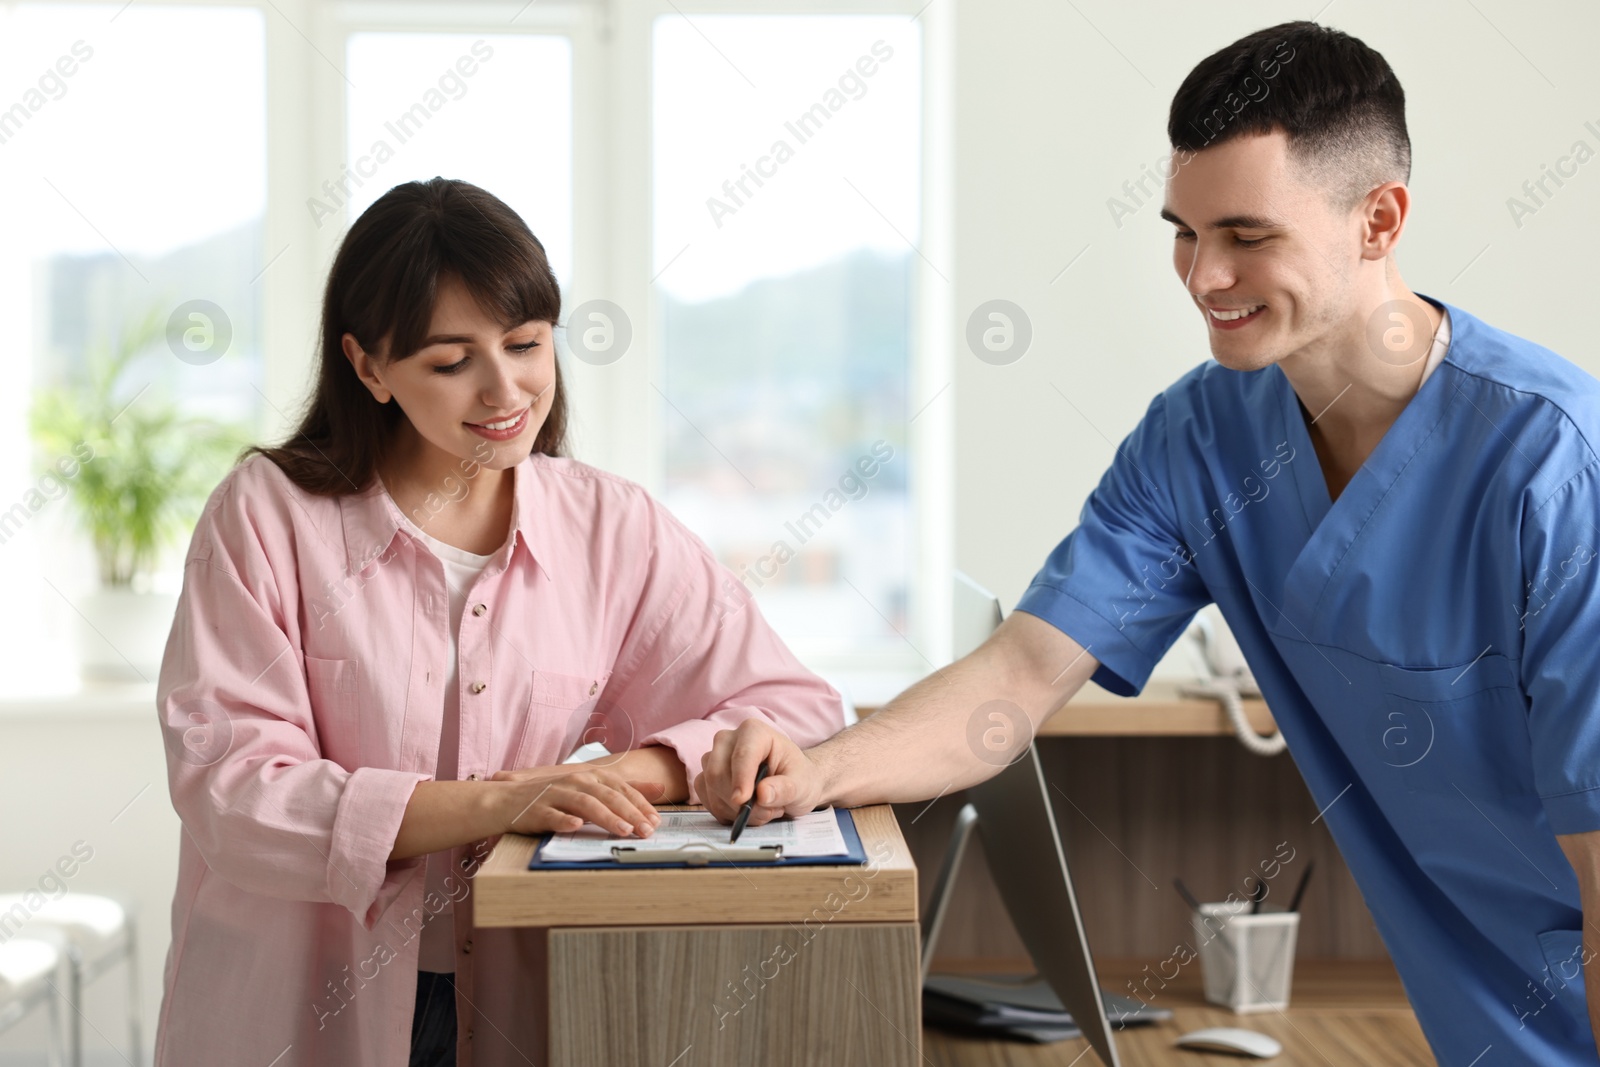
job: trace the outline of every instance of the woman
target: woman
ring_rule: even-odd
[[[157,1064],[524,1064],[543,1055],[536,1011],[527,1010],[541,959],[533,931],[472,929],[469,878],[499,833],[573,830],[587,819],[618,833],[646,836],[659,820],[652,803],[696,799],[690,787],[715,732],[757,715],[811,745],[843,725],[839,695],[800,665],[705,546],[635,484],[563,457],[566,403],[551,337],[561,298],[541,244],[503,202],[470,184],[436,178],[393,188],[358,219],[340,247],[325,290],[317,384],[301,425],[282,447],[256,449],[214,490],[195,531],[157,689],[174,805],[185,826],[156,1052]],[[593,763],[561,762],[588,740],[619,754]]]

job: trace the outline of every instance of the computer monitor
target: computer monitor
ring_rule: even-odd
[[[974,826],[982,835],[989,869],[1014,924],[1035,965],[1106,1067],[1120,1067],[1067,861],[1036,746],[1031,742],[1023,754],[991,779],[967,788],[968,804],[960,813],[955,834],[936,878],[933,897],[923,922],[923,975],[925,981],[966,840]],[[954,653],[959,657],[976,648],[1002,620],[1000,601],[958,571],[954,607]]]

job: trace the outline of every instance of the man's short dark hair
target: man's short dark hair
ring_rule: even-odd
[[[1242,38],[1205,58],[1190,72],[1173,98],[1167,131],[1174,150],[1193,153],[1237,137],[1281,130],[1286,134],[1290,157],[1312,181],[1326,188],[1334,205],[1345,212],[1354,208],[1373,188],[1388,181],[1410,181],[1410,143],[1405,121],[1403,88],[1382,55],[1348,34],[1307,21],[1294,21],[1267,28]]]

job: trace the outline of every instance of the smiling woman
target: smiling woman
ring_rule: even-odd
[[[377,1064],[524,1063],[517,1049],[543,1047],[542,1020],[524,1001],[541,980],[542,942],[522,931],[472,928],[470,879],[490,837],[599,826],[647,837],[659,821],[652,802],[698,800],[690,786],[715,733],[756,716],[811,744],[843,726],[840,696],[793,658],[726,567],[636,484],[564,457],[567,405],[551,336],[561,296],[541,243],[503,201],[468,183],[437,179],[395,187],[359,217],[336,256],[326,288],[316,385],[301,424],[283,445],[255,449],[214,491],[195,532],[157,690],[174,805],[185,827],[155,1062],[274,1061],[292,1038],[295,1063]],[[597,761],[569,762],[579,746],[597,741],[609,751]],[[241,938],[248,938],[252,973],[237,968]],[[330,613],[325,591],[346,593]],[[224,739],[198,751],[195,735]],[[729,589],[747,610],[728,611]]]

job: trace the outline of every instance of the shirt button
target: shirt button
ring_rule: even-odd
[[[591,684],[591,687],[589,691],[589,695],[593,696],[597,691],[598,687],[598,683],[596,682]]]
[[[479,777],[476,773],[469,775],[468,780],[471,781],[477,781]]]
[[[466,1031],[465,1037],[470,1042],[473,1038],[473,1030],[469,1027]]]
[[[470,691],[474,694],[478,694],[485,690],[486,684],[482,682],[475,682],[470,687]]]
[[[472,941],[469,938],[462,943],[462,952],[469,955],[472,951]]]
[[[486,610],[486,604],[479,603],[473,607],[472,612],[474,616],[482,616]]]

